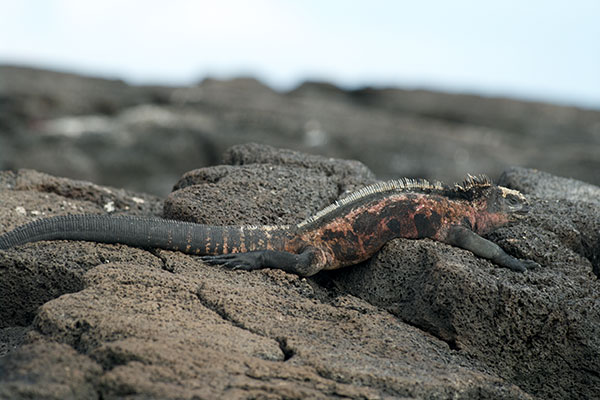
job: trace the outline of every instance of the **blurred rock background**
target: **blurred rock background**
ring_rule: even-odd
[[[533,102],[416,90],[366,88],[348,91],[326,83],[307,82],[290,91],[278,92],[250,77],[224,81],[209,79],[187,87],[133,86],[117,80],[109,80],[45,70],[4,65],[0,67],[0,169],[31,168],[57,175],[166,196],[182,172],[203,166],[219,163],[223,150],[236,143],[256,142],[334,157],[361,160],[382,179],[396,177],[422,177],[450,182],[462,179],[465,174],[488,174],[495,179],[508,165],[530,167],[600,185],[600,111]]]

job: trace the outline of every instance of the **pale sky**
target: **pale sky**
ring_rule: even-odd
[[[0,63],[28,65],[123,79],[131,83],[191,84],[207,76],[222,78],[253,75],[277,89],[291,89],[304,79],[325,80],[346,88],[355,88],[366,85],[437,89],[497,96],[537,99],[600,109],[600,0],[514,0],[492,1],[460,0],[416,1],[368,0],[230,0],[208,1],[105,0],[101,1],[73,0],[0,0]]]

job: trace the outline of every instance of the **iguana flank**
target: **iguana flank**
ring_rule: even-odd
[[[120,243],[141,248],[160,248],[201,255],[207,263],[249,270],[267,267],[277,268],[304,276],[310,276],[322,270],[334,269],[359,263],[371,257],[387,242],[395,238],[428,238],[466,249],[501,266],[517,271],[523,271],[538,264],[529,260],[519,260],[505,253],[500,247],[481,236],[515,219],[529,210],[527,200],[519,192],[495,185],[485,176],[469,177],[462,184],[451,187],[422,180],[403,179],[373,184],[351,194],[296,225],[264,226],[215,226],[155,218],[101,215],[72,215],[47,218],[28,223],[0,236],[0,250],[40,240],[83,240],[106,243]]]

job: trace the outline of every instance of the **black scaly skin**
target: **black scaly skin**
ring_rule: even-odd
[[[142,248],[159,248],[184,252],[190,254],[221,254],[233,250],[234,247],[224,248],[225,238],[233,243],[240,243],[240,226],[212,226],[180,221],[149,217],[98,215],[66,215],[54,217],[45,218],[28,223],[0,236],[0,251],[31,242],[46,240],[80,240],[113,244],[117,243]],[[257,244],[266,241],[265,232],[259,229],[252,229],[244,231],[245,241]],[[255,246],[248,245],[249,250],[257,250]]]
[[[70,215],[41,219],[21,226],[0,236],[0,251],[27,243],[43,240],[83,240],[105,243],[119,243],[142,248],[159,248],[204,256],[203,260],[208,263],[249,270],[267,267],[277,268],[304,276],[310,276],[324,269],[334,269],[356,264],[369,258],[387,242],[398,237],[418,239],[426,237],[466,249],[503,267],[522,272],[538,264],[532,261],[515,259],[498,246],[480,236],[513,220],[528,210],[527,201],[519,192],[493,185],[487,177],[469,177],[463,184],[450,187],[434,182],[404,179],[371,185],[344,198],[297,225],[287,226],[215,226],[155,218],[101,215]]]

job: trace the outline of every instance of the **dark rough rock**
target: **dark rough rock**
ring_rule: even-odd
[[[525,168],[513,167],[505,171],[500,177],[498,183],[504,186],[512,188],[537,197],[552,200],[565,200],[574,202],[587,202],[592,203],[596,206],[600,205],[600,187],[576,180],[554,176],[546,172]]]
[[[0,398],[237,398],[407,398],[514,399],[534,397],[498,374],[490,365],[451,349],[444,341],[405,323],[387,311],[356,297],[307,279],[275,270],[247,272],[208,267],[197,258],[163,250],[149,252],[117,245],[59,241],[30,244],[14,250],[0,251],[0,282],[10,282],[11,294],[0,296],[3,326],[13,330],[16,346],[0,359]],[[373,180],[370,172],[358,163],[326,159],[251,145],[233,149],[227,154],[243,165],[214,167],[191,173],[176,193],[198,186],[214,196],[205,198],[206,205],[216,212],[196,218],[223,224],[230,217],[217,208],[227,209],[244,223],[253,223],[300,220],[305,209],[318,208],[345,187]],[[73,211],[60,204],[74,204],[79,212],[105,212],[97,196],[81,197],[80,183],[27,171],[18,173],[36,182],[15,187],[15,173],[1,173],[0,231],[4,231],[36,217],[31,212],[46,204],[44,216]],[[288,210],[292,203],[275,201],[259,215],[255,203],[272,195],[283,201],[283,192],[305,205]],[[223,205],[224,193],[241,195],[237,203]],[[290,186],[290,179],[303,179],[316,187]],[[181,216],[184,200],[171,208]],[[154,215],[154,209],[126,211]],[[26,210],[25,214],[15,210],[20,206]],[[220,178],[207,182],[210,176]]]
[[[26,333],[30,330],[26,327],[16,326],[11,326],[4,328],[0,328],[0,358],[4,356],[10,352],[21,346],[24,340]]]
[[[185,171],[220,162],[219,156],[226,148],[239,143],[257,142],[334,157],[361,160],[381,178],[404,177],[430,178],[451,182],[461,179],[468,173],[486,173],[495,178],[508,166],[517,165],[536,168],[600,185],[600,111],[513,100],[412,90],[368,88],[346,91],[324,83],[306,83],[291,92],[277,93],[254,79],[208,80],[188,87],[129,86],[123,82],[34,69],[0,66],[0,169],[32,168],[57,175],[166,196],[173,184]]]
[[[230,166],[221,166],[192,171],[184,176],[176,186],[180,188],[169,195],[165,201],[164,217],[202,223],[214,223],[218,220],[221,224],[232,225],[241,223],[276,224],[292,224],[299,216],[303,219],[309,216],[316,209],[322,208],[334,201],[340,194],[335,181],[320,173],[307,174],[305,168],[262,164],[236,167]],[[306,190],[298,191],[297,186],[305,186]]]
[[[250,143],[251,144],[239,145],[233,146],[226,151],[223,159],[224,163],[232,165],[261,164],[265,163],[278,165],[295,166],[316,170],[338,181],[338,184],[343,192],[353,191],[363,185],[375,182],[374,174],[363,164],[357,161],[351,160],[329,159],[318,156],[313,156],[286,149],[279,149],[269,146]]]
[[[124,212],[135,215],[144,215],[153,214],[159,216],[162,211],[162,202],[160,198],[152,195],[136,193],[122,189],[100,186],[89,182],[73,180],[49,175],[32,170],[23,169],[16,172],[8,171],[0,176],[0,189],[9,189],[19,191],[32,191],[53,194],[73,200],[84,201],[92,203],[108,212]],[[91,211],[81,209],[81,213]],[[68,212],[73,213],[74,209]]]
[[[226,165],[199,169],[188,172],[176,183],[174,190],[166,199],[164,209],[164,218],[183,220],[201,223],[217,223],[232,225],[243,223],[252,224],[292,224],[311,216],[314,212],[327,206],[343,195],[375,181],[373,174],[362,164],[356,161],[339,160],[307,155],[289,150],[279,150],[272,147],[252,144],[234,146],[226,152],[224,158],[230,165]]]
[[[29,339],[29,343],[4,358],[0,359],[0,399],[39,399],[58,400],[95,399],[99,398],[97,388],[98,384],[97,379],[102,372],[101,366],[85,355],[79,353],[70,346],[46,339],[37,334],[32,334]]]

